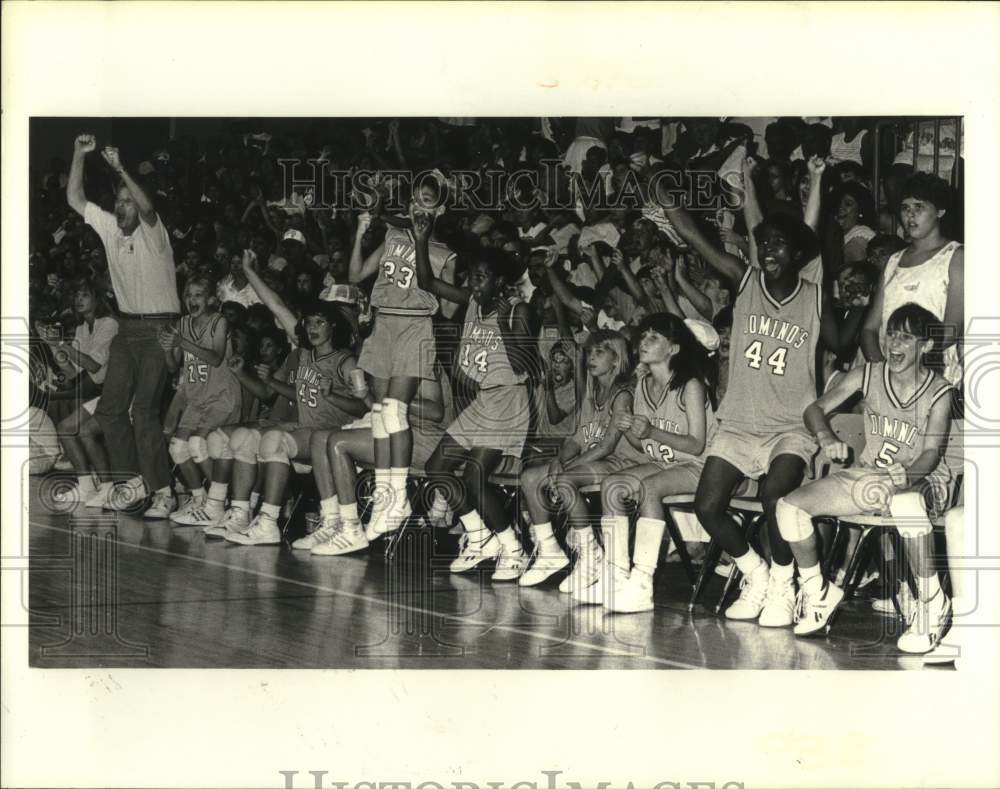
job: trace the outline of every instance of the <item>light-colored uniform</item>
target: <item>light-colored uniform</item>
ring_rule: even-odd
[[[815,356],[820,330],[822,303],[820,285],[800,279],[793,292],[780,301],[768,292],[763,271],[749,266],[741,282],[736,299],[731,337],[728,387],[718,413],[718,429],[707,453],[726,460],[748,477],[756,479],[766,472],[774,458],[782,454],[798,455],[808,464],[817,449],[815,441],[804,427],[801,414],[816,399]]]
[[[180,372],[181,377],[179,392],[185,399],[185,405],[177,428],[192,431],[202,431],[216,428],[239,421],[242,405],[242,388],[227,363],[233,355],[228,339],[225,344],[225,357],[217,368],[186,350]],[[178,330],[183,338],[196,345],[203,347],[213,347],[218,332],[222,331],[223,316],[217,314],[209,318],[209,324],[200,330],[195,328],[193,316],[182,316]]]
[[[357,365],[374,377],[385,380],[395,377],[434,378],[435,344],[431,318],[438,310],[438,300],[434,295],[418,287],[416,271],[416,250],[410,231],[390,227],[386,233],[378,272],[371,294],[371,304],[377,310],[372,333],[365,342]],[[429,244],[430,265],[435,277],[440,277],[447,263],[455,256],[445,245],[432,240]]]
[[[484,317],[476,298],[470,298],[455,367],[458,375],[463,375],[477,385],[478,391],[473,401],[461,412],[447,431],[457,443],[467,449],[478,447],[502,450],[505,455],[521,457],[530,422],[527,375],[513,371],[496,312]]]
[[[653,427],[665,432],[680,435],[688,435],[690,431],[687,408],[683,400],[683,387],[672,391],[667,387],[655,401],[651,395],[652,377],[649,373],[639,376],[635,391],[633,410],[634,414],[644,416]],[[695,455],[675,449],[654,439],[643,439],[643,450],[648,459],[668,469],[681,464],[687,465],[699,472],[704,463],[705,455]],[[710,403],[706,397],[706,403],[694,406],[706,409],[706,446],[713,436],[716,428],[716,417]]]

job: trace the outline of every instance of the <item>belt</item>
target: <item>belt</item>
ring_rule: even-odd
[[[120,318],[127,320],[137,320],[141,321],[146,320],[168,320],[177,318],[180,314],[171,312],[159,313],[131,314],[132,313],[120,313]]]

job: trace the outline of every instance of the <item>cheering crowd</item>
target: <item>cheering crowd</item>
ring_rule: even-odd
[[[952,420],[961,413],[962,200],[949,183],[961,174],[960,141],[929,170],[918,127],[894,150],[878,150],[873,118],[484,119],[306,120],[291,134],[234,122],[222,140],[167,139],[135,163],[82,129],[68,165],[56,159],[31,184],[30,314],[33,334],[31,398],[41,420],[52,420],[59,442],[40,449],[39,472],[57,462],[76,476],[75,505],[139,513],[242,545],[278,544],[291,474],[311,472],[319,497],[318,526],[290,546],[326,557],[356,553],[397,530],[414,514],[406,482],[426,477],[429,521],[462,527],[456,574],[495,561],[492,579],[533,587],[555,579],[572,600],[624,614],[650,610],[666,520],[664,497],[691,495],[696,521],[686,536],[715,540],[742,575],[740,594],[725,615],[809,635],[823,629],[842,597],[847,556],[827,578],[821,570],[824,545],[813,518],[886,513],[905,520],[903,553],[915,583],[892,589],[907,624],[898,648],[909,653],[940,653],[953,602],[967,594],[959,572],[942,589],[932,523],[944,523],[950,548],[961,543],[960,474],[942,458]],[[842,463],[850,453],[830,422],[838,411],[865,416],[865,449],[850,467],[814,479],[817,453]],[[727,512],[734,495],[757,496],[765,511],[761,540],[753,545]],[[513,522],[491,478],[516,479],[525,509],[523,524]],[[370,515],[362,524],[357,479],[360,469],[374,470]]]

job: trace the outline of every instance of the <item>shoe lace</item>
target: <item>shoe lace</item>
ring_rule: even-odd
[[[796,624],[804,618],[809,601],[809,596],[805,588],[800,588],[797,593],[795,599],[795,603],[793,613],[793,619]]]

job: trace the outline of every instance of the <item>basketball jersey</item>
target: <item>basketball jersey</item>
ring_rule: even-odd
[[[185,350],[183,364],[181,385],[186,394],[189,405],[193,405],[218,400],[227,400],[231,402],[234,410],[240,409],[242,402],[242,387],[227,363],[233,355],[231,347],[227,340],[223,360],[219,367],[214,367],[206,361]],[[221,330],[222,315],[214,315],[208,324],[200,331],[195,328],[192,316],[187,315],[180,318],[179,333],[183,338],[200,347],[212,347],[217,332]]]
[[[907,303],[915,303],[931,312],[939,322],[943,320],[947,303],[951,260],[954,253],[961,245],[951,240],[929,259],[917,266],[904,268],[899,265],[902,259],[903,251],[893,254],[888,260],[883,276],[883,306],[880,328],[880,341],[885,348],[885,330],[888,319],[897,308]],[[962,380],[963,368],[958,356],[958,347],[953,344],[944,353],[944,377],[951,383],[956,385]]]
[[[297,422],[297,402],[284,397],[281,393],[277,393],[274,402],[269,407],[262,403],[262,409],[258,414],[258,419],[266,419],[273,422]],[[286,357],[282,365],[273,377],[281,382],[294,387],[299,355],[301,350],[295,347]]]
[[[686,406],[683,401],[683,388],[671,391],[666,387],[657,400],[652,397],[652,376],[647,373],[638,378],[634,396],[633,414],[644,416],[649,421],[651,426],[665,432],[681,435],[688,435],[690,431]],[[663,463],[684,462],[702,457],[678,450],[648,437],[642,441],[644,454],[651,460]],[[715,426],[715,414],[707,398],[703,406],[706,411],[706,438],[711,437]]]
[[[464,375],[476,383],[481,390],[524,383],[528,379],[525,374],[515,372],[511,365],[504,339],[500,329],[497,312],[484,317],[480,305],[474,297],[470,297],[466,314],[461,343],[459,347],[458,366]]]
[[[753,434],[762,435],[803,429],[802,415],[806,407],[816,399],[815,354],[820,327],[821,296],[820,285],[800,279],[793,291],[781,302],[768,293],[763,271],[750,266],[741,281],[734,308],[727,390],[718,414],[718,421],[731,424]]]
[[[418,287],[416,272],[416,250],[410,232],[389,226],[383,244],[383,250],[375,283],[371,292],[371,304],[383,313],[407,316],[431,316],[438,310],[438,300],[434,295]],[[443,244],[432,240],[429,244],[429,255],[431,268],[435,277],[440,277],[445,265],[455,255]]]
[[[865,419],[865,446],[859,461],[862,466],[884,469],[897,462],[908,468],[922,452],[932,406],[941,398],[949,395],[954,389],[944,378],[929,370],[908,401],[904,402],[894,392],[887,364],[882,363],[866,363],[863,380],[863,411]]]
[[[343,397],[353,398],[350,382],[347,375],[343,374],[343,367],[352,354],[343,350],[335,350],[321,356],[316,356],[315,350],[300,349],[298,363],[295,374],[294,387],[298,410],[298,423],[304,427],[338,427],[355,420],[356,416],[345,411],[325,397],[321,391],[320,378],[332,380],[332,392]]]

